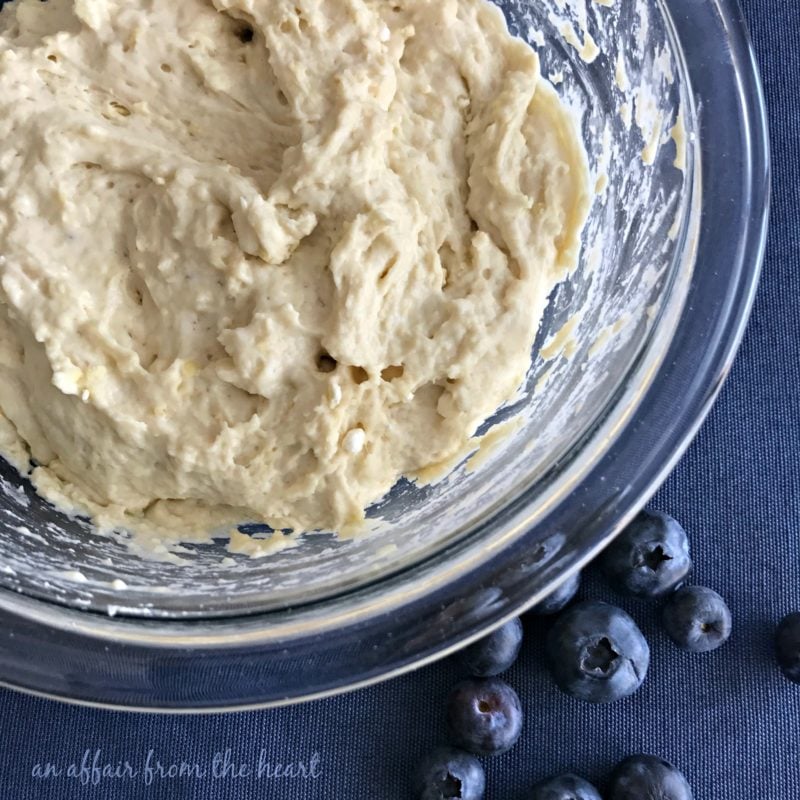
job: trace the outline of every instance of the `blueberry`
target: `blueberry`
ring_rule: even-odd
[[[550,778],[537,784],[533,789],[531,800],[602,800],[598,790],[585,780],[573,774],[566,774]]]
[[[469,646],[460,653],[461,660],[467,670],[475,677],[489,677],[497,675],[507,670],[517,658],[522,642],[523,630],[520,618],[514,618],[484,638]]]
[[[693,793],[683,774],[666,760],[650,755],[635,755],[619,763],[612,774],[609,800],[672,800],[693,800]]]
[[[706,652],[716,649],[726,642],[730,636],[732,623],[730,610],[721,596],[709,588],[698,586],[684,586],[674,592],[667,600],[663,610],[663,623],[668,634],[680,648],[693,652]]]
[[[550,670],[556,682],[562,690],[578,698],[595,703],[611,702],[632,694],[641,684],[647,672],[650,656],[648,644],[630,616],[620,609],[601,601],[584,601],[563,612],[555,622],[548,635],[546,650]]]
[[[452,743],[476,755],[492,755],[504,752],[514,745],[520,735],[523,717],[519,697],[511,687],[499,678],[465,680],[458,684],[449,695],[447,706],[447,721]]]
[[[683,581],[691,569],[688,538],[682,526],[666,513],[642,511],[600,557],[600,565],[612,584],[632,595],[643,597],[657,597],[667,593]]]
[[[459,749],[448,747],[439,747],[422,760],[416,775],[415,795],[421,800],[483,800],[485,788],[485,775],[483,767],[477,758]]]
[[[562,610],[566,607],[576,594],[580,586],[581,580],[581,576],[580,572],[576,572],[565,581],[550,594],[537,604],[531,608],[531,612],[535,614],[545,615],[554,614]]]
[[[776,634],[776,651],[778,662],[785,676],[793,682],[800,683],[800,613],[791,613],[784,618],[779,625]]]

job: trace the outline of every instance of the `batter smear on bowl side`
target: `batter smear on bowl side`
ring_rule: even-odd
[[[571,117],[540,73],[536,52],[508,32],[501,12],[485,0],[213,0],[15,0],[0,11],[0,398],[6,447],[24,469],[33,458],[32,479],[45,496],[66,499],[99,519],[134,526],[149,519],[253,519],[296,530],[339,529],[358,520],[399,478],[458,453],[483,420],[515,392],[529,367],[533,342],[551,289],[575,266],[590,199],[587,158]]]

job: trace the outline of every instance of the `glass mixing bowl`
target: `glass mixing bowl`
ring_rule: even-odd
[[[485,424],[478,454],[428,483],[403,480],[369,512],[369,534],[343,540],[325,533],[305,533],[292,548],[258,559],[226,554],[223,543],[187,547],[180,564],[155,561],[132,552],[122,537],[100,536],[86,520],[70,519],[39,498],[8,464],[0,464],[0,681],[16,688],[91,703],[139,708],[198,710],[271,704],[321,695],[371,682],[444,655],[534,603],[594,556],[654,492],[696,431],[728,371],[749,313],[763,253],[768,201],[768,147],[760,84],[740,13],[733,0],[619,0],[608,5],[589,0],[498,0],[512,30],[539,50],[543,69],[580,121],[597,189],[579,267],[553,294],[534,352],[532,366],[520,394]],[[248,536],[265,535],[258,526],[244,526]]]

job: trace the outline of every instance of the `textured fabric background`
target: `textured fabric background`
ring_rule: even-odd
[[[782,679],[772,659],[771,636],[775,621],[786,611],[800,608],[800,121],[800,6],[796,0],[742,0],[761,62],[770,114],[774,164],[774,210],[764,278],[744,346],[721,398],[694,445],[652,504],[682,519],[692,538],[696,566],[694,580],[717,588],[729,601],[735,617],[735,633],[724,649],[706,656],[683,655],[662,634],[652,605],[636,602],[621,602],[640,622],[653,650],[651,671],[642,690],[629,700],[601,709],[576,702],[555,691],[538,658],[542,631],[528,624],[525,649],[508,679],[520,693],[528,717],[519,746],[488,764],[488,800],[524,800],[533,781],[567,767],[601,782],[614,762],[628,753],[642,751],[662,754],[684,768],[699,800],[797,800],[800,796],[800,688]],[[5,692],[0,694],[0,799],[5,800],[96,798],[115,800],[149,798],[321,800],[398,800],[409,797],[408,776],[419,753],[442,738],[442,702],[459,671],[446,662],[371,689],[314,704],[280,710],[198,718],[146,716],[80,709]],[[313,778],[192,777],[157,779],[147,787],[142,778],[102,779],[98,786],[82,786],[80,778],[33,779],[35,764],[51,761],[63,768],[100,748],[100,763],[125,761],[142,770],[148,751],[166,765],[184,760],[211,771],[215,754],[230,749],[232,762],[256,766],[261,750],[269,763],[309,761],[318,754]],[[620,601],[591,579],[582,593]]]

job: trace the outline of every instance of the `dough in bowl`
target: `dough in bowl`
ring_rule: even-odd
[[[261,520],[277,528],[336,530],[357,521],[399,478],[458,453],[486,417],[515,393],[530,366],[531,349],[550,291],[576,264],[589,198],[587,159],[572,119],[540,72],[536,53],[508,32],[501,12],[486,0],[15,0],[0,11],[0,404],[9,445],[42,492],[126,527],[175,516],[207,529],[210,519]]]

